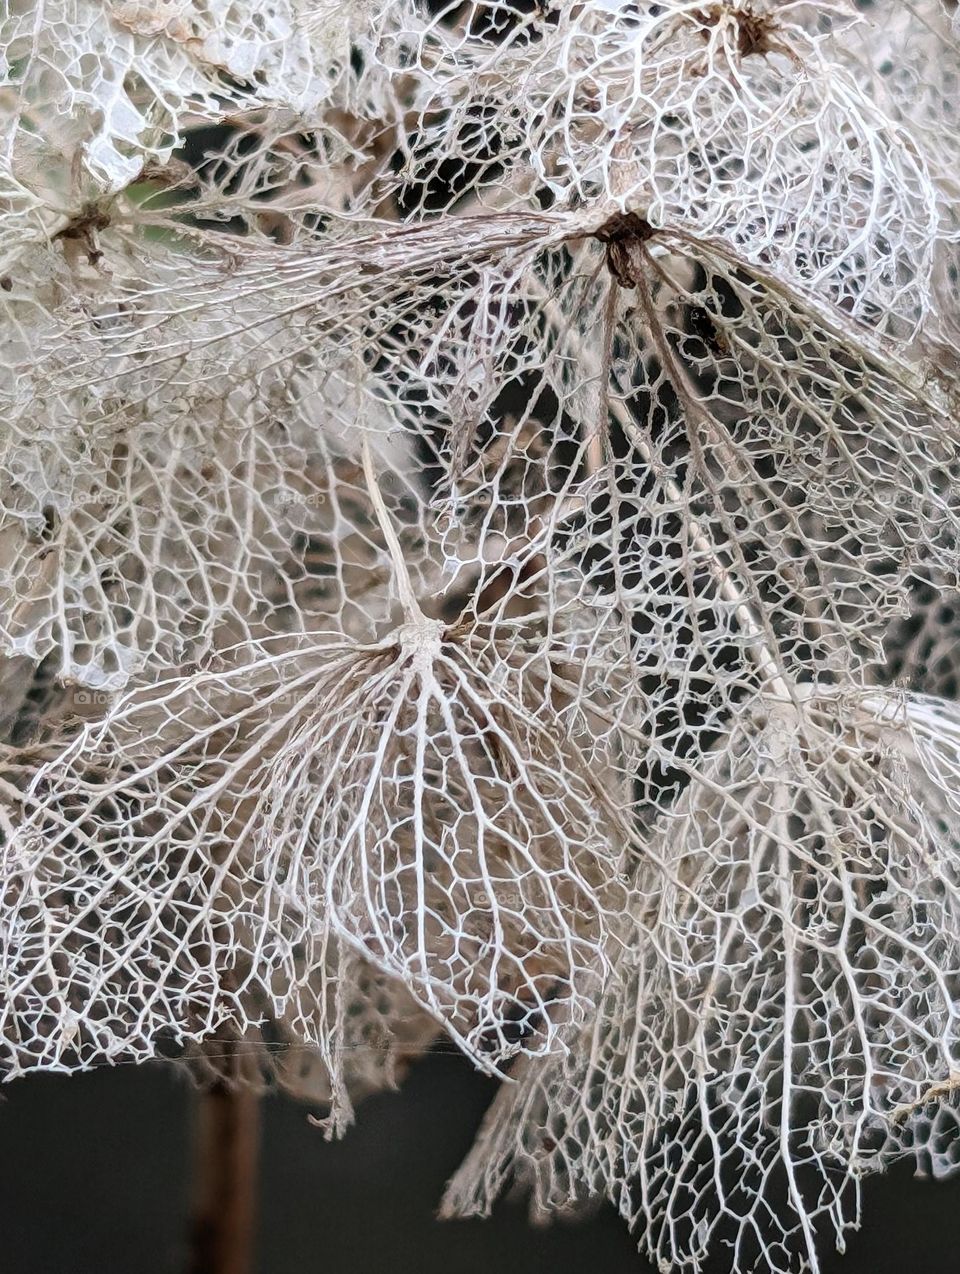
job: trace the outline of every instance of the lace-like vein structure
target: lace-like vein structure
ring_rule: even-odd
[[[858,1217],[858,1177],[902,1149],[901,1124],[935,1102],[942,1065],[957,1052],[958,890],[954,815],[942,781],[956,764],[957,719],[922,699],[902,708],[894,701],[849,705],[811,702],[749,719],[699,771],[676,809],[662,818],[662,842],[673,885],[638,898],[637,924],[601,1014],[564,1058],[525,1071],[517,1086],[502,1090],[473,1153],[448,1190],[448,1211],[485,1211],[508,1172],[532,1185],[535,1209],[569,1208],[586,1191],[607,1192],[659,1263],[695,1268],[717,1240],[731,1244],[732,1269],[751,1269],[759,1259],[781,1267],[801,1257],[816,1267],[815,1228],[821,1224],[839,1231]],[[935,1173],[954,1167],[957,1143],[941,1129],[923,1148]]]
[[[5,850],[4,985],[11,990],[3,1021],[15,1068],[59,1063],[64,1050],[85,1064],[149,1047],[172,1024],[178,1037],[200,1040],[227,1021],[253,987],[279,1017],[289,1015],[303,974],[316,966],[328,941],[350,944],[395,978],[487,1066],[522,1049],[535,1054],[550,1046],[559,1013],[581,1017],[602,956],[605,916],[615,908],[616,865],[593,804],[588,776],[576,775],[553,731],[516,699],[503,671],[472,663],[467,640],[422,617],[373,647],[338,646],[254,652],[232,669],[199,673],[136,692],[39,770],[26,795],[27,814]],[[122,931],[130,944],[115,952],[102,935]],[[42,992],[33,979],[40,968],[47,971]]]
[[[663,1267],[695,1268],[726,1242],[736,1271],[817,1268],[817,1239],[857,1220],[859,1178],[904,1154],[942,1175],[956,1162],[959,737],[945,607],[960,587],[956,165],[950,162],[959,61],[947,5],[925,0],[868,11],[796,2],[354,4],[342,26],[302,6],[77,4],[15,13],[3,207],[3,440],[0,452],[0,642],[8,657],[54,669],[66,707],[31,747],[4,750],[0,1053],[8,1073],[155,1055],[169,1038],[211,1068],[219,1039],[236,1082],[276,1081],[331,1102],[331,1131],[349,1121],[349,1095],[386,1082],[442,1028],[483,1068],[511,1075],[445,1204],[448,1211],[485,1211],[511,1174],[530,1185],[539,1214],[607,1194]],[[69,157],[30,178],[28,158],[43,145]],[[78,105],[67,147],[61,85]],[[310,1046],[285,1068],[281,1044]]]

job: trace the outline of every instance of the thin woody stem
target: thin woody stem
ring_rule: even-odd
[[[252,1274],[257,1207],[256,1196],[260,1125],[260,1098],[254,1091],[219,1081],[197,1095],[194,1155],[194,1203],[192,1209],[188,1274]]]
[[[424,622],[425,618],[415,593],[400,543],[383,499],[373,462],[368,437],[364,431],[361,444],[362,467],[368,491],[392,564],[399,597],[408,621],[415,624]]]

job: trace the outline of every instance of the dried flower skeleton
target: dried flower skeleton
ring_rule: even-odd
[[[11,698],[0,770],[0,1065],[8,1076],[170,1054],[233,1038],[250,1046],[235,1082],[273,1080],[330,1105],[331,1129],[348,1123],[351,1096],[388,1082],[441,1031],[506,1082],[444,1207],[483,1212],[512,1174],[544,1213],[609,1196],[662,1267],[695,1269],[723,1241],[737,1270],[817,1268],[817,1236],[856,1222],[860,1177],[907,1153],[943,1174],[958,1160],[954,1102],[960,1065],[960,711],[942,607],[960,585],[956,176],[957,45],[947,5],[763,3],[437,4],[129,4],[58,0],[8,6],[0,206],[3,432],[0,454],[0,639]]]

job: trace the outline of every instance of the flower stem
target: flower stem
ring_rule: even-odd
[[[189,1274],[251,1274],[253,1267],[260,1118],[258,1094],[250,1089],[233,1087],[220,1079],[197,1095],[193,1168],[194,1196],[190,1229]]]

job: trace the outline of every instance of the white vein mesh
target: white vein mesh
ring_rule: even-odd
[[[301,972],[300,946],[321,952],[329,930],[405,982],[411,994],[483,1061],[548,1048],[560,1015],[582,1017],[598,963],[617,867],[589,798],[589,783],[566,764],[562,746],[504,682],[504,670],[472,664],[468,643],[436,622],[427,635],[403,632],[374,646],[267,647],[236,665],[133,692],[100,725],[87,726],[71,746],[38,771],[27,794],[24,817],[5,848],[4,985],[12,989],[2,1036],[18,1067],[51,1063],[66,1046],[83,1062],[151,1051],[168,1028],[200,1040],[242,1009],[219,977],[256,983],[275,969],[274,1012],[286,1015]],[[29,987],[32,969],[58,975],[43,993]],[[123,957],[97,934],[127,934]],[[63,1018],[78,1026],[64,1039]]]
[[[534,181],[560,204],[607,197],[623,208],[642,207],[650,223],[722,238],[755,263],[775,267],[783,278],[813,287],[860,316],[867,306],[879,305],[885,323],[900,315],[910,324],[922,315],[937,200],[922,158],[901,140],[882,103],[865,95],[856,76],[823,54],[812,4],[697,6],[673,0],[662,5],[564,6],[527,15],[500,45],[470,37],[470,26],[434,27],[416,43],[435,102],[423,102],[422,145],[402,172],[414,180],[452,153],[481,170],[476,181],[501,200],[529,199]],[[400,38],[403,60],[409,56],[409,42]]]
[[[777,709],[761,723],[744,718],[696,775],[675,811],[663,817],[661,843],[672,885],[637,897],[636,929],[624,935],[624,957],[598,1016],[564,1057],[524,1071],[518,1086],[502,1089],[471,1156],[448,1189],[448,1212],[486,1211],[508,1173],[532,1185],[537,1210],[569,1207],[586,1191],[608,1193],[660,1265],[695,1269],[718,1240],[729,1245],[732,1270],[816,1267],[815,1230],[841,1231],[859,1219],[858,1181],[862,1173],[919,1140],[925,1162],[939,1172],[955,1166],[957,1140],[929,1137],[930,1108],[949,1092],[960,1046],[956,1002],[960,955],[954,807],[942,794],[943,769],[956,767],[957,716],[922,700],[909,705],[906,723],[895,700],[855,706],[832,702]]]
[[[251,999],[245,1010],[249,1018],[259,1013],[261,1020],[243,1030],[224,1030],[184,1050],[191,1076],[203,1085],[215,1082],[262,1093],[279,1090],[297,1100],[328,1111],[318,1122],[328,1137],[342,1135],[352,1122],[354,1103],[373,1092],[399,1087],[411,1063],[434,1043],[439,1032],[436,1020],[416,1008],[401,984],[388,977],[357,955],[346,951],[336,969],[336,985],[324,984],[323,975],[313,971],[309,993],[300,993],[296,1011],[282,1018],[274,1014],[266,996]],[[324,1008],[323,996],[334,1002],[332,1010]]]
[[[4,339],[0,639],[5,651],[83,683],[34,751],[6,753],[2,978],[13,988],[0,1034],[8,1071],[153,1055],[170,1035],[241,1080],[279,1071],[277,1037],[315,1049],[277,1081],[333,1100],[332,1128],[348,1120],[347,1089],[380,1083],[440,1025],[488,1070],[524,1054],[447,1206],[486,1209],[509,1170],[532,1182],[541,1211],[607,1192],[662,1262],[694,1267],[725,1238],[740,1269],[815,1265],[815,1237],[856,1217],[856,1179],[902,1153],[943,1174],[955,1164],[957,730],[953,709],[865,690],[879,680],[954,695],[943,604],[958,586],[955,97],[957,58],[940,5],[670,4],[353,6],[350,33],[293,6],[85,7],[104,51],[79,60],[80,6],[47,6],[36,57],[20,55],[5,155]],[[64,160],[32,166],[42,144]]]
[[[115,190],[137,175],[144,156],[169,154],[191,111],[217,119],[233,104],[245,110],[250,105],[249,83],[260,101],[301,111],[318,108],[343,70],[354,32],[362,39],[376,8],[372,5],[303,4],[296,0],[250,5],[224,0],[165,0],[153,5],[116,0],[45,0],[41,7],[15,1],[7,7],[2,32],[6,63],[17,89],[21,152],[11,158],[15,175],[24,180],[31,160],[41,156],[62,169],[74,158],[73,147],[79,148],[87,177]],[[22,134],[28,130],[39,134],[33,144]]]
[[[11,363],[2,467],[4,564],[0,576],[0,631],[9,653],[56,657],[60,674],[93,686],[118,686],[155,658],[169,664],[199,655],[214,642],[214,631],[250,630],[254,610],[261,625],[291,628],[318,612],[331,618],[341,631],[371,635],[383,613],[384,581],[378,575],[365,495],[357,501],[357,441],[344,436],[364,399],[362,363],[331,344],[298,367],[303,337],[298,325],[271,324],[262,302],[254,302],[256,323],[247,336],[242,306],[226,297],[205,311],[205,343],[191,353],[190,316],[163,328],[172,353],[146,368],[132,346],[158,351],[160,340],[150,318],[151,279],[128,274],[125,295],[100,300],[95,282],[87,306],[72,298],[70,309],[87,311],[78,323],[36,322],[37,298],[11,300],[14,319],[5,347]],[[415,508],[416,480],[408,460],[382,427],[379,449],[396,476],[387,499]],[[177,265],[163,254],[136,263],[157,270],[156,292],[163,294],[165,274]],[[70,387],[49,388],[53,366],[60,366]],[[45,284],[47,293],[66,288],[63,269]],[[230,363],[221,366],[222,340],[230,340]],[[372,427],[383,417],[373,404],[366,415]],[[429,552],[413,538],[410,559]]]

